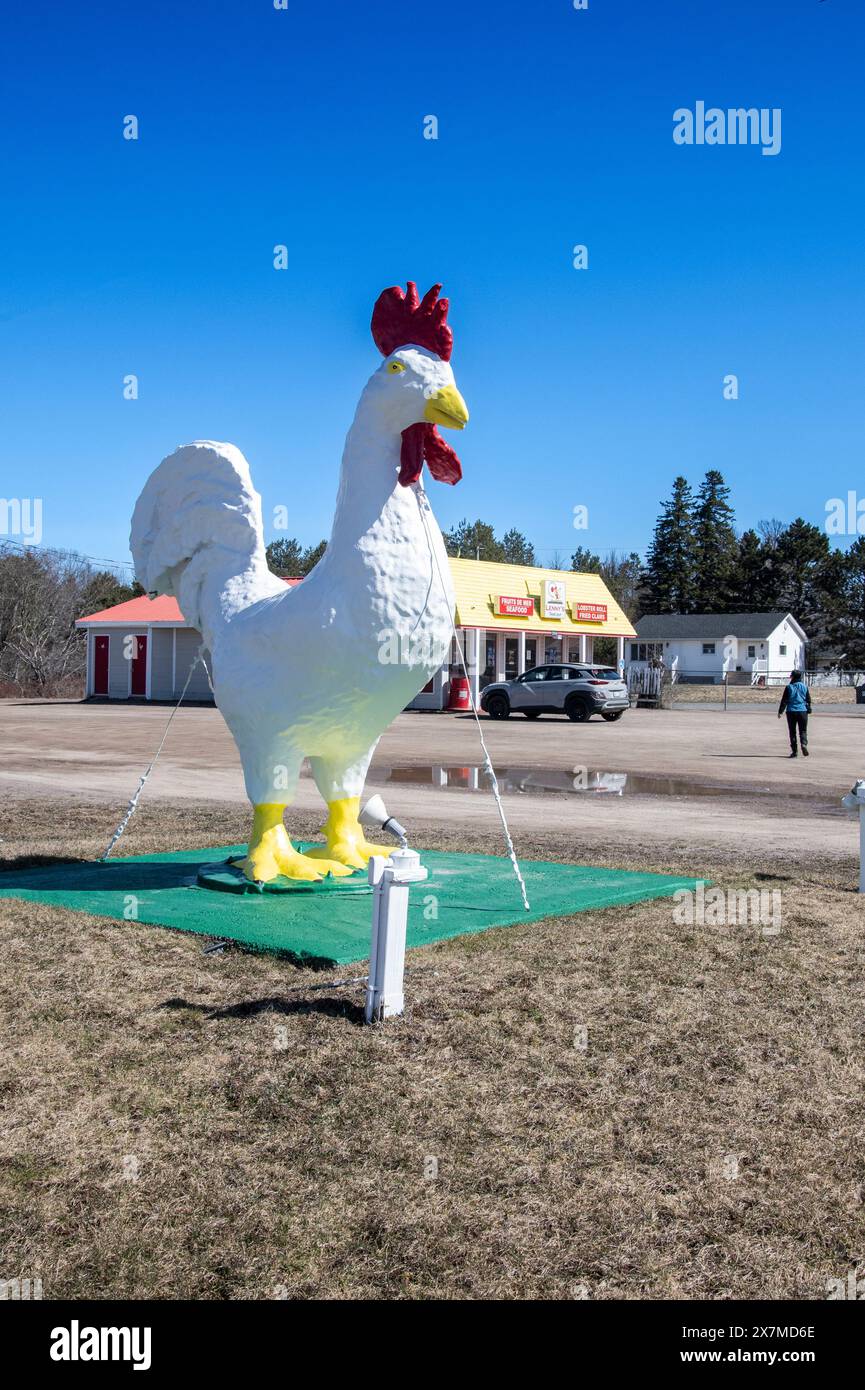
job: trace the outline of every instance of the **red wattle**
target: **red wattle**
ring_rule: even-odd
[[[457,454],[441,436],[434,424],[421,422],[407,428],[402,433],[399,480],[402,485],[407,486],[419,479],[425,460],[433,477],[439,481],[455,484],[462,478],[462,468]]]

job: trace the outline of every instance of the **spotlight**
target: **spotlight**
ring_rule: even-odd
[[[369,799],[359,813],[360,824],[382,829],[398,841],[403,848],[407,848],[407,833],[405,829],[395,818],[390,816],[380,795],[376,794]]]

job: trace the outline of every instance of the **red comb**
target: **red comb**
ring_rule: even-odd
[[[453,344],[453,333],[447,322],[449,299],[438,299],[441,284],[434,285],[420,302],[415,282],[408,281],[405,295],[399,286],[392,286],[381,293],[374,307],[371,324],[372,336],[381,353],[387,357],[398,347],[415,344],[435,353],[444,361],[450,361]]]

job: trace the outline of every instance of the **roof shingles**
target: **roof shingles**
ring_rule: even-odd
[[[715,639],[733,636],[739,638],[765,640],[791,615],[785,612],[644,615],[635,624],[637,636],[644,640],[686,640]]]

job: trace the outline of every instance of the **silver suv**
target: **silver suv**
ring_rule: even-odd
[[[480,706],[492,719],[506,719],[513,711],[534,720],[544,713],[566,713],[572,721],[583,722],[597,712],[608,722],[617,721],[630,706],[627,687],[617,671],[608,667],[569,664],[539,666],[511,680],[489,684],[481,693]]]

